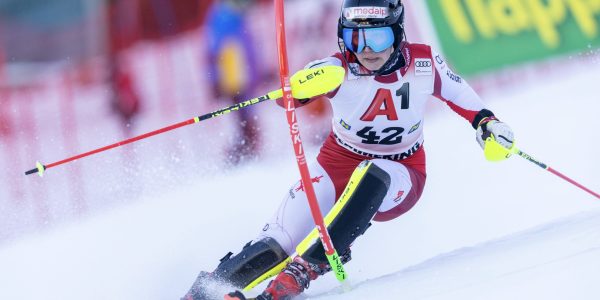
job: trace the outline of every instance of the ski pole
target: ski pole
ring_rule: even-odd
[[[600,194],[597,193],[550,167],[546,164],[534,158],[530,155],[522,151],[516,147],[515,142],[510,149],[506,148],[500,144],[492,137],[488,137],[485,142],[484,152],[485,158],[491,161],[498,161],[508,157],[512,154],[515,154],[527,160],[557,176],[594,196],[600,200]]]
[[[276,12],[276,25],[280,72],[280,77],[283,94],[284,104],[294,150],[295,152],[297,163],[301,176],[301,180],[307,196],[312,216],[320,236],[321,241],[324,247],[326,256],[333,271],[337,279],[342,283],[347,277],[339,256],[333,244],[327,229],[324,224],[324,220],[318,203],[316,197],[310,174],[308,169],[300,136],[299,128],[295,111],[295,107],[292,95],[294,82],[293,77],[290,85],[286,42],[284,12],[283,0],[274,0]]]
[[[36,168],[26,171],[24,175],[28,175],[38,173],[41,177],[46,170],[82,158],[125,145],[153,136],[160,134],[182,127],[220,116],[269,100],[281,98],[283,94],[283,90],[279,89],[261,96],[235,104],[225,108],[184,121],[134,137],[71,157],[52,163],[45,165],[39,162],[36,163]],[[300,99],[305,99],[324,94],[338,87],[344,79],[344,69],[340,67],[330,66],[326,66],[321,68],[298,71],[292,78],[292,89],[293,97]]]
[[[513,153],[531,162],[544,169],[566,181],[585,191],[599,199],[600,199],[600,194],[597,193],[577,182],[563,174],[545,164],[545,163],[539,161],[528,154],[515,147],[510,151]]]

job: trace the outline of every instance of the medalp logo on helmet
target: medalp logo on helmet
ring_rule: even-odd
[[[344,17],[349,20],[356,19],[364,19],[375,18],[384,19],[389,16],[389,12],[388,8],[384,7],[369,7],[366,6],[362,7],[352,7],[344,9]]]

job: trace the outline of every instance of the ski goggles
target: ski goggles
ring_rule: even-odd
[[[377,28],[366,28],[362,29],[352,28],[343,28],[343,40],[346,47],[348,49],[354,53],[362,53],[367,46],[375,52],[381,52],[392,46],[395,40],[394,32],[391,27],[379,27]]]

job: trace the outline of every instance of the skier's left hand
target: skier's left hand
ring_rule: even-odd
[[[509,157],[514,146],[514,135],[512,129],[506,124],[492,117],[482,120],[477,129],[476,138],[478,142],[484,151],[486,158],[491,161],[498,161],[503,160]]]

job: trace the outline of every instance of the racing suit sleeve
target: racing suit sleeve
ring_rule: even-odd
[[[481,121],[485,118],[493,117],[494,115],[491,111],[487,109],[479,96],[463,78],[452,71],[450,67],[446,64],[445,59],[438,53],[432,50],[432,56],[435,68],[434,91],[432,95],[444,102],[454,111],[471,123],[472,127],[476,129]]]

